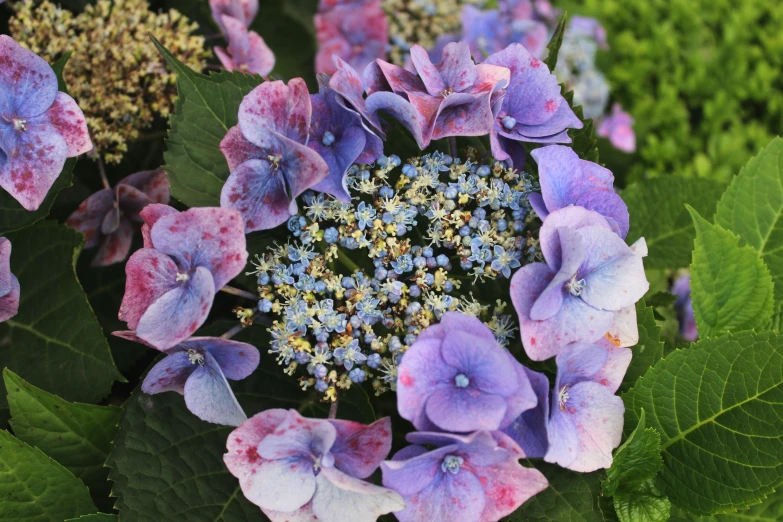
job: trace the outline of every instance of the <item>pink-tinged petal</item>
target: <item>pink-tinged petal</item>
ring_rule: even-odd
[[[487,92],[476,96],[456,93],[446,98],[439,106],[432,133],[432,139],[436,140],[451,136],[482,136],[490,133],[494,123],[489,101],[491,93]],[[472,99],[466,103],[458,99],[469,95]]]
[[[139,214],[144,223],[141,228],[144,248],[154,248],[151,237],[151,229],[158,220],[165,216],[178,213],[176,209],[165,204],[149,204],[142,209]]]
[[[441,108],[446,101],[441,97],[433,97],[425,92],[411,92],[407,96],[416,113],[416,118],[421,129],[422,139],[426,147],[431,142],[437,119],[440,114]],[[449,104],[466,104],[470,102],[471,96],[466,94],[456,93],[450,96]]]
[[[220,27],[222,32],[226,35],[226,30],[221,23],[223,14],[239,20],[246,26],[250,26],[257,14],[259,6],[258,0],[209,0],[212,16],[215,21]]]
[[[510,68],[488,64],[480,64],[476,66],[477,76],[470,92],[474,94],[488,92],[494,93],[508,86],[510,79]]]
[[[598,383],[588,381],[579,383],[568,389],[568,398],[562,409],[558,406],[557,397],[553,398],[553,412],[550,424],[550,447],[544,460],[578,472],[591,472],[598,469],[611,467],[612,461],[612,450],[621,444],[624,410],[623,400],[616,396],[605,386]]]
[[[226,37],[229,43],[227,51],[234,58],[240,58],[240,60],[247,57],[250,49],[250,45],[248,27],[240,20],[231,16],[223,14],[221,17],[222,26],[226,29]]]
[[[137,172],[126,177],[119,181],[117,185],[118,201],[126,214],[138,214],[143,207],[138,207],[135,201],[140,200],[138,195],[132,192],[125,195],[123,187],[132,187],[144,194],[151,203],[164,204],[168,204],[170,197],[170,189],[168,179],[165,171],[162,167],[157,169]],[[126,201],[129,197],[133,197],[134,201]]]
[[[404,500],[398,493],[352,477],[334,468],[324,467],[316,477],[316,489],[312,504],[312,510],[317,519],[325,521],[358,522],[375,522],[381,515],[402,510],[405,506]]]
[[[173,288],[158,298],[148,307],[139,320],[136,329],[138,336],[159,349],[164,350],[174,346],[186,339],[202,325],[208,316],[216,290],[211,273],[205,267],[197,267],[189,276],[188,280],[179,283],[175,282]]]
[[[54,102],[46,112],[44,116],[63,138],[68,148],[67,157],[74,157],[88,152],[94,148],[90,138],[84,114],[73,98],[62,92],[57,92]]]
[[[127,323],[129,329],[133,330],[137,328],[139,321],[149,307],[160,297],[177,285],[176,281],[178,269],[175,263],[166,255],[151,248],[144,248],[135,252],[126,264],[126,286],[119,312],[119,319]]]
[[[445,89],[451,89],[455,92],[463,92],[469,89],[475,93],[478,74],[476,66],[471,58],[470,50],[467,44],[463,42],[455,42],[446,45],[442,52],[442,60],[435,67],[441,84],[445,85],[444,89],[433,92],[428,84],[428,90],[433,96],[437,95]],[[412,51],[419,46],[414,46],[411,51],[411,56],[418,72],[427,85],[427,81],[418,64],[426,63],[420,58],[417,62]],[[429,56],[425,61],[429,62]]]
[[[429,486],[416,494],[404,497],[406,505],[405,509],[395,513],[395,517],[401,522],[430,522],[434,521],[469,522],[481,521],[481,515],[485,507],[487,499],[480,481],[474,474],[462,469],[456,474],[440,472]]]
[[[229,44],[227,50],[216,47],[215,52],[226,70],[237,70],[265,76],[271,72],[275,64],[275,56],[260,36],[255,32],[249,31],[247,25],[242,21],[224,14],[221,19],[223,27],[226,31]]]
[[[220,149],[226,158],[230,172],[233,172],[238,166],[247,161],[253,159],[267,159],[264,154],[264,150],[247,140],[242,133],[238,125],[236,125],[228,130],[227,134],[220,143]]]
[[[639,340],[639,336],[636,309],[636,305],[631,305],[615,312],[612,325],[608,331],[607,336],[614,345],[625,348],[636,345]]]
[[[498,395],[490,394],[474,389],[451,386],[438,389],[431,393],[426,403],[425,409],[428,419],[441,429],[456,432],[465,432],[477,430],[494,430],[499,429],[505,415],[507,406],[504,398]]]
[[[366,120],[371,124],[376,131],[380,133],[381,137],[386,138],[381,129],[381,124],[376,114],[369,112],[366,106],[363,95],[364,91],[363,83],[357,72],[348,64],[338,56],[333,56],[333,62],[336,70],[329,82],[329,87],[339,94]]]
[[[458,331],[466,333],[479,338],[487,342],[496,342],[496,339],[489,328],[479,319],[465,313],[453,312],[446,312],[441,318],[439,322],[428,327],[421,332],[417,339],[419,341],[433,338],[443,340],[449,331]]]
[[[366,70],[364,74],[378,78],[371,81],[368,87],[372,87],[374,83],[376,88],[380,88],[382,84],[378,75],[380,74],[393,92],[397,94],[409,94],[413,92],[424,94],[428,94],[424,83],[421,78],[415,74],[400,67],[382,60],[376,60],[375,64]],[[373,95],[374,89],[368,88],[368,93]]]
[[[274,132],[298,143],[305,144],[307,140],[311,118],[311,104],[307,86],[301,78],[294,78],[287,85],[281,81],[264,82],[247,94],[240,105],[238,119],[240,128],[245,138],[264,149],[273,149],[279,141]]]
[[[12,250],[12,243],[6,238],[0,236],[0,297],[11,291],[12,287],[12,276],[10,270],[10,258]]]
[[[611,225],[603,216],[596,212],[577,206],[570,206],[554,211],[546,217],[540,230],[539,237],[542,253],[549,266],[554,270],[558,270],[563,263],[561,243],[563,239],[558,231],[562,228],[566,228],[576,230],[591,226],[596,226],[611,230]],[[568,270],[576,270],[572,265]],[[580,257],[584,259],[584,252]]]
[[[110,189],[102,189],[90,196],[81,203],[77,210],[72,213],[66,221],[66,225],[84,234],[85,236],[85,248],[91,248],[97,246],[101,241],[101,226],[106,214],[113,210],[115,199],[114,192]]]
[[[457,444],[450,444],[431,451],[420,445],[413,445],[405,447],[394,455],[392,460],[384,461],[381,465],[384,486],[394,490],[406,497],[416,494],[430,485],[441,471],[441,463],[443,458],[450,453],[458,449]]]
[[[609,353],[608,348],[595,344],[577,342],[565,346],[557,356],[556,360],[558,372],[555,384],[556,391],[565,385],[572,386],[579,382],[590,380],[595,380],[594,376],[607,364]]]
[[[459,92],[470,86],[475,78],[475,67],[468,54],[467,60],[473,68],[473,76],[469,78],[464,78],[461,84],[459,74],[461,70],[454,70],[455,67],[464,66],[462,54],[456,49],[457,43],[448,45],[444,51],[444,61],[440,64],[450,75],[449,79],[454,79],[456,85],[463,88],[458,88],[448,85],[441,76],[439,69],[431,62],[426,50],[419,45],[414,45],[410,51],[411,59],[418,74],[430,96],[441,96],[450,86],[455,91]],[[469,75],[465,71],[464,76]]]
[[[271,522],[320,522],[318,518],[313,514],[312,507],[312,500],[296,510],[287,512],[276,511],[267,509],[262,509],[263,512]]]
[[[244,229],[241,217],[238,212],[231,209],[210,207],[211,208],[193,208],[186,211],[161,217],[152,228],[151,233],[152,242],[158,250],[179,260],[182,267],[205,267],[212,275],[216,291],[220,289],[244,269],[248,256]]]
[[[390,92],[377,92],[370,95],[366,100],[366,106],[368,111],[373,115],[380,111],[387,113],[397,120],[411,133],[420,149],[423,150],[429,145],[429,139],[425,140],[423,129],[418,117],[418,113],[412,104],[401,96]]]
[[[576,275],[586,256],[590,243],[584,240],[579,231],[565,227],[560,227],[555,230],[560,246],[559,251],[560,259],[554,261],[547,257],[547,263],[552,270],[558,270],[547,286],[536,300],[530,312],[531,319],[541,321],[551,318],[561,310],[567,293],[564,286]]]
[[[191,412],[204,421],[222,425],[237,426],[241,425],[247,418],[232,391],[220,366],[208,351],[204,356],[204,366],[196,364],[196,368],[187,380],[184,389],[184,396],[186,405]]]
[[[273,71],[276,61],[275,56],[262,37],[258,33],[251,31],[249,35],[250,48],[249,53],[249,58],[247,64],[249,72],[265,76]]]
[[[512,513],[525,502],[548,487],[548,482],[543,474],[536,469],[523,467],[516,459],[510,458],[489,468],[476,468],[475,474],[484,488],[486,499],[485,506],[480,518],[481,522],[492,522],[497,521]]]
[[[257,471],[252,481],[252,490],[248,491],[243,486],[243,494],[252,502],[265,510],[288,512],[297,510],[311,501],[316,491],[316,477],[313,470],[313,460],[304,458],[293,458],[281,460],[270,460],[262,459],[258,462]]]
[[[132,342],[143,344],[151,348],[158,349],[156,348],[137,336],[135,331],[127,330],[125,331],[116,331],[112,332],[112,335]],[[171,353],[171,350],[168,350],[168,353]]]
[[[118,227],[111,234],[104,236],[97,253],[91,262],[91,266],[98,266],[102,267],[121,262],[127,258],[131,248],[133,233],[133,227],[131,222],[127,219],[121,217]]]
[[[405,353],[398,368],[397,387],[397,407],[401,416],[419,426],[425,416],[425,406],[429,395],[438,389],[451,385],[457,373],[456,369],[445,364],[441,355],[441,341],[437,339],[426,339],[415,342]]]
[[[20,296],[20,285],[16,277],[11,273],[9,278],[10,282],[8,292],[0,296],[0,323],[8,320],[15,316],[18,312]]]
[[[336,439],[336,429],[328,420],[304,418],[296,410],[290,409],[287,418],[272,433],[267,435],[258,445],[258,453],[262,458],[275,460],[280,459],[299,458],[311,458],[313,453],[324,455],[329,452]]]
[[[352,49],[350,42],[341,35],[336,35],[331,38],[326,38],[330,34],[336,33],[332,28],[327,32],[322,29],[329,24],[323,22],[323,18],[320,14],[316,14],[314,19],[319,42],[318,52],[315,59],[315,69],[318,74],[332,74],[336,72],[333,58],[342,57],[350,61]]]
[[[502,431],[507,434],[517,443],[526,457],[531,458],[543,458],[548,448],[547,425],[549,417],[549,379],[543,374],[524,368],[525,373],[531,384],[537,399],[536,407],[525,411]]]
[[[592,380],[606,387],[614,393],[618,390],[626,373],[632,359],[632,352],[630,349],[616,346],[607,339],[598,340],[598,344],[604,347],[608,350],[608,357],[603,367],[593,376]]]
[[[185,388],[185,383],[197,367],[191,363],[187,352],[175,352],[166,356],[149,371],[144,380],[141,387],[144,392],[148,394],[154,394],[173,391],[183,395]]]
[[[225,70],[232,71],[236,68],[233,60],[229,53],[225,49],[215,46],[213,50],[216,56]]]
[[[2,88],[0,95],[0,114],[5,115],[10,114],[23,119],[39,116],[52,106],[58,93],[56,76],[51,67],[41,58],[32,52],[22,47],[8,35],[0,35],[0,84]]]
[[[269,409],[257,414],[246,421],[240,426],[229,434],[227,441],[227,452],[224,456],[224,461],[229,471],[240,480],[242,488],[249,500],[254,501],[248,491],[253,491],[254,468],[261,459],[257,452],[258,444],[267,436],[274,432],[276,428],[288,418],[289,411],[284,409]]]
[[[23,131],[19,131],[13,148],[0,157],[0,185],[27,210],[36,211],[47,195],[51,187],[62,172],[68,152],[68,147],[62,136],[49,124],[37,125],[31,124]]]
[[[224,185],[221,194],[221,206],[238,210],[243,218],[247,232],[271,229],[287,221],[290,216],[296,213],[296,203],[291,200],[286,188],[282,173],[276,171],[267,160],[250,160],[235,168]]]
[[[341,420],[329,420],[337,432],[337,439],[330,450],[335,460],[335,466],[342,471],[354,477],[362,479],[369,477],[377,469],[381,462],[388,454],[391,448],[392,439],[391,434],[391,420],[388,416],[368,426],[360,423]]]
[[[251,345],[242,342],[212,337],[191,337],[177,346],[184,350],[192,349],[202,352],[209,352],[221,369],[227,379],[238,380],[246,378],[257,368],[260,358],[258,349]]]

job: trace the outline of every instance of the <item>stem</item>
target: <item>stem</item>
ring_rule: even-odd
[[[331,403],[329,412],[328,417],[328,419],[336,419],[337,412],[339,400],[339,398],[335,396],[335,400]]]
[[[338,260],[347,268],[351,271],[351,274],[360,269],[360,267],[344,253],[340,250],[338,250]]]
[[[250,321],[257,323],[267,325],[272,324],[268,317],[259,311],[257,311],[251,316]],[[240,323],[233,327],[224,334],[219,337],[222,339],[230,339],[246,327]]]
[[[106,172],[102,158],[99,152],[96,151],[95,157],[96,159],[98,168],[101,178],[103,184],[106,189],[110,189],[111,187],[107,178]]]
[[[253,300],[257,301],[259,298],[259,296],[250,292],[227,285],[221,288],[221,292],[222,291],[229,294],[242,297]]]
[[[457,144],[456,137],[449,137],[448,139],[450,154],[452,156],[452,160],[457,158],[458,149],[457,151]]]

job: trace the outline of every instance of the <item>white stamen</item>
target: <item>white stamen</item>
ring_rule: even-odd
[[[563,411],[566,409],[566,404],[569,398],[569,385],[564,385],[560,390],[558,394],[558,402],[560,410]]]
[[[192,349],[189,349],[187,352],[190,364],[197,364],[203,367],[205,359],[203,355],[199,353]]]
[[[179,282],[185,282],[189,280],[189,275],[186,273],[177,273],[176,277],[176,281]]]
[[[580,296],[584,290],[586,286],[586,282],[584,279],[576,280],[576,274],[571,280],[566,283],[566,287],[570,293],[574,296]]]
[[[26,120],[20,119],[13,119],[13,121],[14,129],[18,131],[26,131]]]

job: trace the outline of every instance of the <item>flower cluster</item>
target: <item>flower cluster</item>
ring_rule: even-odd
[[[418,333],[450,310],[465,310],[476,316],[485,316],[497,339],[505,345],[513,332],[510,317],[502,313],[503,306],[483,306],[466,291],[471,282],[510,278],[513,269],[537,257],[536,239],[529,227],[532,217],[527,197],[535,187],[528,176],[497,162],[491,167],[472,160],[461,161],[439,152],[412,159],[402,166],[398,156],[382,157],[373,165],[352,165],[347,178],[354,199],[347,203],[310,192],[305,195],[301,214],[290,218],[287,225],[294,239],[256,258],[260,297],[259,310],[281,317],[271,326],[272,342],[270,350],[291,374],[304,367],[303,387],[311,386],[333,398],[337,388],[370,380],[378,393],[395,387],[399,357],[415,340]]]
[[[63,75],[72,95],[82,105],[92,140],[98,153],[109,163],[119,163],[127,149],[127,144],[139,138],[143,130],[151,125],[157,116],[166,117],[172,111],[176,95],[175,76],[166,71],[160,55],[148,35],[154,33],[164,46],[190,67],[200,71],[206,58],[203,37],[192,35],[198,26],[175,10],[157,14],[150,10],[146,0],[125,0],[121,2],[102,0],[87,5],[82,13],[77,16],[47,0],[40,2],[26,1],[16,3],[16,13],[10,21],[10,33],[23,45],[53,64],[66,51],[73,51]],[[133,30],[127,30],[132,19]]]
[[[10,271],[11,242],[4,237],[0,237],[0,322],[6,321],[16,315],[18,311],[20,294],[20,285],[18,280]]]
[[[385,58],[389,29],[389,23],[379,0],[319,0],[319,10],[314,20],[319,48],[315,63],[316,72],[331,74],[337,72],[332,57],[337,56],[354,68],[361,70],[376,59]]]
[[[214,19],[228,43],[227,48],[215,47],[214,51],[224,68],[229,71],[237,70],[247,73],[251,73],[266,76],[272,71],[275,63],[275,57],[262,38],[256,32],[248,30],[258,11],[258,0],[210,0],[211,11]]]

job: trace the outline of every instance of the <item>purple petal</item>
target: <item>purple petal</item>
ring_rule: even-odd
[[[241,380],[247,377],[257,368],[260,358],[258,349],[249,344],[237,341],[212,337],[192,337],[177,345],[184,350],[194,349],[200,352],[209,352],[216,362],[227,379],[236,380]]]
[[[567,228],[576,230],[590,226],[598,226],[611,230],[611,226],[604,217],[597,213],[577,206],[569,206],[558,210],[554,211],[544,219],[544,224],[540,230],[539,237],[542,253],[548,265],[555,269],[561,265],[562,261],[561,238],[558,232],[559,228]]]
[[[473,95],[456,93],[449,96],[438,105],[436,120],[433,125],[431,138],[436,140],[451,136],[482,136],[488,134],[491,130],[494,122],[489,101],[492,93],[487,92],[477,95]]]
[[[419,445],[412,445],[404,448],[395,454],[391,461],[384,461],[381,465],[383,476],[383,485],[396,491],[405,496],[413,495],[423,490],[434,481],[438,473],[441,473],[441,463],[444,457],[457,449],[457,445],[450,445],[430,451]]]
[[[510,71],[507,67],[488,64],[480,64],[475,66],[477,74],[476,78],[470,92],[475,94],[482,93],[489,93],[501,95],[500,91],[508,85],[510,80]],[[493,97],[493,106],[495,99]]]
[[[119,319],[127,323],[129,329],[135,330],[141,318],[147,309],[159,298],[175,286],[178,270],[176,264],[166,255],[151,248],[144,248],[135,252],[126,264],[126,284],[125,293],[119,311]]]
[[[399,365],[397,383],[397,407],[401,416],[419,426],[423,426],[423,417],[425,417],[425,406],[427,399],[432,392],[438,389],[452,384],[457,371],[445,364],[441,355],[441,341],[437,339],[426,339],[415,342],[405,353]]]
[[[149,202],[160,204],[168,204],[170,197],[170,191],[168,179],[165,171],[162,167],[158,169],[138,172],[130,175],[119,181],[117,185],[118,200],[123,211],[133,219],[147,203],[140,207],[141,199],[137,192],[127,191],[127,187],[131,187],[144,194]]]
[[[62,92],[57,92],[54,102],[43,116],[48,122],[63,138],[67,146],[67,157],[74,157],[88,152],[94,148],[90,138],[85,116],[73,98]]]
[[[226,35],[226,29],[221,25],[222,15],[228,15],[239,20],[246,26],[250,26],[257,14],[259,6],[258,0],[209,0],[212,16],[216,23],[221,27],[221,31]]]
[[[424,136],[422,126],[419,120],[418,113],[412,104],[401,96],[390,92],[377,92],[370,95],[366,100],[366,105],[367,109],[371,114],[375,114],[379,111],[386,112],[398,121],[411,133],[420,149],[423,150],[428,146],[429,142]]]
[[[593,376],[593,380],[606,387],[614,393],[618,390],[626,373],[632,359],[632,352],[630,349],[616,346],[607,340],[601,340],[597,342],[606,347],[609,352],[605,365]]]
[[[487,342],[496,342],[496,339],[487,325],[477,318],[473,316],[458,312],[447,312],[441,317],[440,322],[430,326],[421,332],[417,340],[423,340],[432,338],[443,339],[449,331],[461,331],[481,339]]]
[[[317,486],[312,503],[312,510],[317,520],[331,521],[336,520],[347,522],[370,522],[378,519],[381,515],[402,510],[405,506],[405,502],[398,493],[352,477],[334,468],[324,467],[316,477]]]
[[[196,368],[190,361],[187,352],[174,352],[164,358],[159,362],[149,371],[142,384],[142,391],[148,394],[154,394],[172,391],[182,394],[184,393],[185,383]]]
[[[51,67],[41,58],[32,52],[20,46],[17,42],[7,35],[0,35],[0,85],[2,85],[2,94],[0,94],[0,115],[8,115],[12,113],[16,116],[24,119],[39,116],[52,106],[58,93],[56,76]]]
[[[540,193],[531,193],[529,196],[529,201],[533,209],[542,221],[547,217],[549,213],[543,200],[543,198]]]
[[[285,459],[297,457],[308,458],[314,453],[324,455],[329,452],[336,439],[336,429],[329,421],[321,419],[311,419],[302,417],[297,411],[292,409],[285,420],[278,425],[274,431],[266,436],[258,445],[258,454],[264,459]]]
[[[614,177],[610,171],[591,162],[581,160],[571,148],[563,146],[551,145],[534,150],[531,154],[538,165],[543,199],[549,212],[574,204],[582,195],[595,190],[613,191],[613,185]]]
[[[239,210],[245,223],[247,232],[270,229],[283,223],[296,212],[296,203],[291,200],[286,188],[283,176],[274,170],[273,165],[266,160],[250,160],[242,164],[233,170],[223,187],[221,194],[221,207]]]
[[[334,56],[333,60],[336,71],[329,81],[329,87],[339,94],[365,119],[385,138],[385,135],[382,133],[380,121],[376,115],[367,109],[363,95],[364,89],[362,80],[354,69],[338,56]]]
[[[369,477],[377,469],[381,462],[388,454],[391,448],[392,439],[391,434],[391,420],[388,416],[368,426],[360,423],[341,420],[329,420],[337,432],[337,438],[331,449],[331,453],[334,457],[336,467],[351,476],[363,479]]]
[[[66,221],[67,226],[85,234],[85,248],[92,248],[98,245],[101,240],[101,225],[106,214],[110,212],[114,206],[115,198],[114,192],[110,189],[102,189],[90,196],[81,203],[77,210],[72,213]]]
[[[501,429],[506,427],[512,423],[522,412],[535,408],[538,402],[536,394],[528,377],[528,370],[514,358],[514,356],[507,352],[507,357],[509,361],[509,365],[515,369],[518,387],[515,393],[507,399],[506,403],[507,407],[506,412],[500,426]]]
[[[254,144],[245,138],[237,124],[228,130],[227,134],[220,143],[220,149],[226,158],[229,167],[229,171],[232,172],[243,163],[252,159],[267,159],[264,155],[264,150]]]
[[[174,282],[174,287],[154,301],[146,310],[141,317],[136,328],[138,336],[159,349],[164,350],[176,345],[186,339],[202,325],[208,316],[216,290],[211,273],[205,267],[198,267],[190,275],[188,281],[180,283]]]
[[[185,402],[189,410],[202,420],[212,423],[233,426],[240,426],[247,418],[232,391],[217,361],[208,352],[204,355],[206,364],[197,367],[186,381],[184,391]]]
[[[6,238],[0,236],[0,297],[11,291],[12,287],[12,275],[10,271],[10,258],[12,250],[12,243]]]
[[[92,261],[90,266],[107,266],[124,261],[127,257],[130,251],[133,237],[133,226],[129,219],[121,218],[118,225],[117,229],[110,234],[105,236],[102,241],[99,249]]]
[[[558,371],[554,389],[559,390],[563,385],[572,386],[582,381],[593,380],[594,375],[606,364],[609,354],[607,349],[596,344],[576,342],[565,346],[557,356],[556,360]]]
[[[18,313],[20,294],[20,285],[16,277],[11,274],[10,277],[10,288],[8,292],[0,296],[0,322],[4,322],[13,317]]]
[[[381,76],[390,90],[396,94],[409,94],[413,93],[428,94],[424,83],[420,77],[413,73],[401,67],[382,60],[376,60],[375,64],[371,64],[365,71],[367,90],[368,94],[373,94],[381,89],[386,90],[384,84],[381,80]]]
[[[401,522],[446,521],[455,522],[474,522],[480,520],[486,503],[486,497],[480,481],[474,474],[463,469],[456,474],[439,471],[432,483],[426,488],[416,494],[404,497],[406,504],[405,509],[395,513],[396,518]]]
[[[521,123],[514,127],[513,133],[508,133],[501,127],[500,132],[513,139],[537,143],[571,143],[571,139],[568,135],[566,129],[572,128],[576,129],[580,129],[584,126],[579,119],[573,112],[567,102],[563,101],[562,102],[548,120],[540,124],[534,125],[528,125]]]
[[[428,419],[438,426],[442,430],[457,432],[467,432],[479,430],[498,430],[506,413],[506,402],[502,396],[487,393],[474,389],[451,386],[440,388],[431,393],[426,403],[425,409]]]
[[[427,91],[432,96],[439,96],[450,87],[445,79],[441,77],[441,71],[430,60],[426,50],[419,45],[414,45],[410,51],[410,56],[415,68]],[[454,48],[458,45],[456,44],[449,44],[444,51],[444,61],[440,64],[446,71],[450,79],[458,80],[455,83],[459,84],[459,74],[466,68],[460,52]],[[453,88],[458,92],[463,90],[471,85],[475,79],[475,66],[471,60],[468,51],[467,61],[472,68],[473,77],[460,89]],[[459,67],[463,67],[463,70],[453,70]],[[467,70],[464,74],[467,76]]]
[[[604,191],[596,191],[585,194],[576,200],[575,205],[597,212],[606,218],[612,227],[613,231],[621,238],[625,238],[628,232],[630,224],[630,218],[627,206],[620,196],[614,192]]]
[[[281,81],[264,82],[247,94],[240,105],[238,119],[240,128],[245,138],[264,149],[272,149],[279,143],[275,133],[301,144],[306,144],[311,118],[311,104],[307,86],[301,78],[293,78],[288,85]]]
[[[483,521],[497,521],[510,514],[530,498],[548,487],[548,482],[541,472],[533,468],[527,468],[520,465],[516,459],[510,458],[491,467],[476,468],[475,473],[483,487],[486,500],[485,506],[480,518]]]
[[[531,319],[539,321],[551,318],[562,309],[566,292],[563,287],[577,274],[577,271],[583,263],[587,253],[589,243],[584,240],[578,231],[570,228],[560,227],[555,230],[560,244],[559,252],[560,256],[559,263],[550,258],[546,259],[551,269],[557,269],[558,271],[535,302],[530,312]],[[549,235],[548,231],[545,235]]]
[[[152,226],[157,222],[157,220],[165,216],[178,213],[178,211],[172,207],[164,204],[149,204],[139,213],[144,223],[141,228],[144,248],[154,248],[152,242],[150,235]]]
[[[469,388],[474,388],[483,392],[508,397],[518,389],[517,374],[514,367],[509,364],[508,352],[494,340],[488,342],[478,337],[459,331],[447,332],[441,347],[441,355],[445,363],[454,368],[460,373],[470,378]]]
[[[525,371],[537,398],[537,403],[536,407],[525,411],[507,427],[502,431],[512,437],[528,458],[543,458],[548,448],[547,423],[549,416],[549,381],[545,375],[525,368]]]

